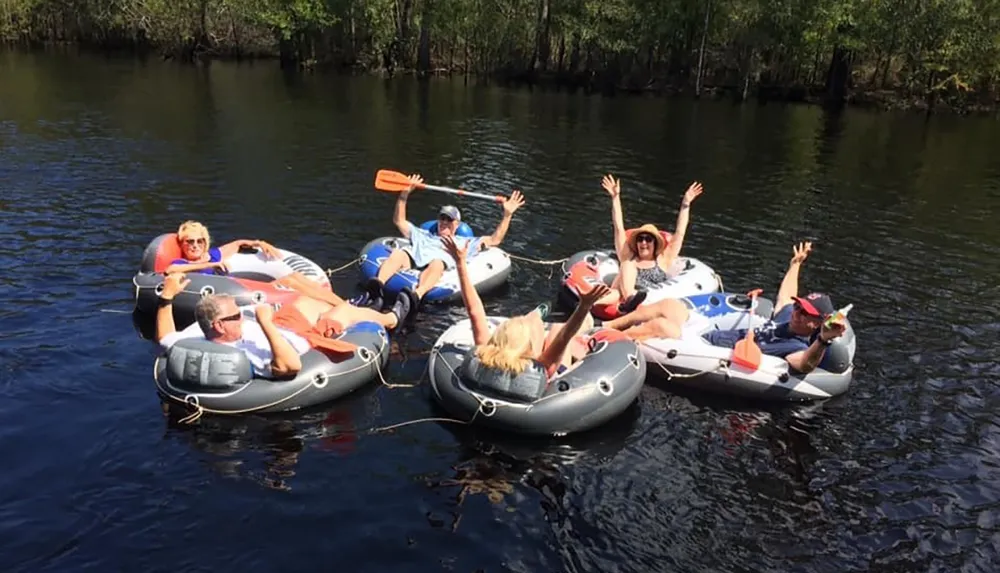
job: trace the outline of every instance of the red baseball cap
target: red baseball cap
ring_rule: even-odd
[[[829,296],[823,293],[814,292],[809,294],[804,297],[792,297],[793,300],[800,305],[803,310],[808,314],[819,317],[825,317],[834,313],[835,308]]]

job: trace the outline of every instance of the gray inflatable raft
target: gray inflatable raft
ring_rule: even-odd
[[[545,384],[544,373],[529,371],[514,379],[512,387],[520,385],[520,390],[496,391],[486,379],[478,379],[479,368],[470,368],[468,355],[474,346],[470,320],[466,319],[452,326],[439,337],[431,352],[428,365],[430,382],[435,400],[454,417],[493,428],[523,434],[560,436],[590,429],[610,421],[628,408],[640,393],[646,374],[646,361],[633,341],[598,342],[587,356],[562,373],[553,377]],[[492,329],[507,318],[489,317]],[[534,379],[521,378],[542,376],[541,385]]]
[[[159,393],[169,400],[187,405],[191,410],[223,414],[234,414],[254,412],[266,413],[293,410],[311,406],[336,399],[355,391],[377,377],[389,359],[389,340],[386,330],[374,323],[359,323],[348,328],[339,338],[358,346],[354,354],[336,361],[316,350],[310,350],[301,356],[302,369],[294,378],[285,380],[254,378],[249,361],[241,350],[202,339],[186,339],[179,341],[155,361],[154,378]]]

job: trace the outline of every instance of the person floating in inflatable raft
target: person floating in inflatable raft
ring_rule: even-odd
[[[366,289],[372,300],[381,300],[384,296],[384,285],[396,272],[413,268],[421,270],[417,286],[414,290],[418,304],[425,294],[436,285],[446,270],[455,269],[455,261],[442,247],[439,237],[451,237],[466,246],[470,257],[484,248],[495,247],[501,244],[507,232],[514,213],[525,203],[521,191],[515,190],[503,203],[503,217],[492,235],[471,238],[455,236],[455,232],[461,222],[460,210],[451,205],[442,206],[439,211],[437,225],[437,236],[409,222],[406,217],[406,206],[409,194],[416,188],[412,187],[407,191],[401,192],[397,198],[393,221],[403,237],[410,240],[411,246],[404,249],[394,249],[379,269],[377,275],[366,283]],[[410,179],[415,183],[423,183],[420,175],[411,175]]]
[[[242,248],[252,248],[260,250],[266,258],[280,260],[282,256],[277,249],[265,241],[259,240],[238,239],[225,244],[220,247],[212,247],[209,233],[207,227],[198,221],[189,220],[181,224],[177,232],[177,239],[182,257],[175,260],[164,270],[164,274],[181,273],[195,273],[225,275],[229,272],[225,261]],[[329,290],[323,288],[302,274],[289,268],[287,274],[275,282],[280,285],[287,287],[313,298],[321,300],[332,305],[340,305],[344,300]]]
[[[201,337],[242,350],[248,358],[256,375],[266,378],[280,378],[294,376],[302,367],[300,356],[311,348],[333,355],[354,353],[356,346],[348,342],[331,338],[350,326],[360,322],[374,322],[390,330],[398,329],[413,309],[406,294],[400,293],[391,311],[381,312],[344,303],[335,305],[303,295],[291,303],[282,305],[276,312],[270,304],[259,305],[254,309],[256,321],[246,319],[232,296],[215,294],[202,297],[195,309],[196,322],[179,333],[176,329],[171,304],[173,297],[182,292],[189,281],[180,274],[166,275],[156,318],[156,341],[166,351],[181,339]]]
[[[544,309],[538,308],[527,314],[511,318],[502,323],[491,334],[485,308],[469,276],[466,260],[468,246],[459,242],[452,236],[445,236],[439,240],[456,261],[463,301],[469,315],[476,347],[475,352],[481,367],[504,375],[517,376],[527,369],[532,363],[538,363],[548,378],[567,369],[572,363],[581,359],[587,354],[589,338],[581,333],[591,330],[594,325],[590,312],[594,303],[611,290],[607,285],[599,284],[580,296],[576,309],[565,323],[553,325],[546,336],[543,320]]]
[[[597,312],[603,317],[616,317],[634,310],[646,299],[647,290],[670,279],[671,269],[681,250],[688,225],[691,203],[704,191],[700,182],[693,182],[684,194],[678,214],[673,234],[658,229],[654,224],[646,223],[638,228],[626,231],[620,196],[620,181],[609,174],[602,179],[602,186],[612,199],[612,216],[615,250],[620,263],[620,269],[613,285],[614,290],[596,305]]]
[[[810,241],[793,246],[793,256],[780,286],[772,319],[755,329],[754,338],[762,353],[784,359],[794,371],[804,374],[814,371],[821,362],[828,346],[847,330],[842,318],[829,319],[836,311],[828,294],[815,292],[802,297],[797,296],[799,285],[799,269],[813,247]],[[688,308],[680,300],[665,299],[654,304],[636,310],[619,318],[602,323],[604,327],[623,331],[625,335],[635,340],[654,338],[680,338],[683,326],[689,316]],[[709,331],[704,338],[715,346],[732,348],[747,335],[747,329]]]

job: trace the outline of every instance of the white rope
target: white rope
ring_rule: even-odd
[[[560,259],[550,260],[531,259],[531,258],[521,256],[512,254],[508,252],[508,256],[513,259],[528,262],[545,265],[552,265],[559,264],[568,260],[569,260],[569,257],[565,257]]]
[[[350,262],[334,269],[326,269],[325,273],[328,276],[332,276],[332,275],[349,267],[360,261],[362,259],[359,257]]]
[[[162,356],[157,356],[153,366],[154,382],[163,395],[175,401],[195,409],[193,413],[179,420],[180,423],[191,423],[199,419],[204,412],[216,414],[236,415],[254,412],[273,407],[292,399],[312,387],[316,386],[316,380],[328,381],[334,378],[352,373],[367,367],[374,361],[376,371],[383,382],[390,387],[396,387],[387,383],[382,375],[379,361],[382,351],[386,345],[384,341],[377,352],[373,353],[371,359],[353,369],[331,373],[322,373],[303,383],[301,387],[293,393],[289,395],[269,403],[238,410],[218,410],[201,406],[198,394],[185,394],[183,398],[175,396],[162,386],[156,374],[158,362]],[[252,384],[248,383],[227,394],[217,394],[218,397],[230,397],[249,388]]]

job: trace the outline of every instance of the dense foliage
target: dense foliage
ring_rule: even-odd
[[[1000,0],[0,0],[0,37],[13,42],[68,42],[96,47],[159,51],[189,60],[207,57],[280,56],[284,63],[305,66],[327,64],[373,70],[453,71],[523,81],[554,81],[601,90],[722,90],[736,95],[797,99],[820,95],[829,101],[882,97],[895,102],[943,102],[956,107],[996,105],[1000,72]]]

